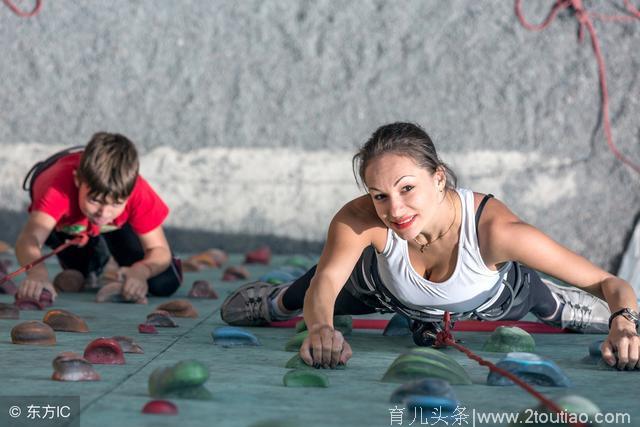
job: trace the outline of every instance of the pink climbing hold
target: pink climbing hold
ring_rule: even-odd
[[[245,254],[245,263],[250,264],[252,263],[269,264],[271,257],[271,251],[269,247],[265,245],[259,248],[249,252]]]
[[[84,358],[91,363],[96,364],[125,364],[124,354],[120,345],[116,340],[109,338],[99,338],[89,343],[85,349],[84,354]]]
[[[151,324],[144,323],[138,325],[138,329],[139,333],[148,334],[157,334],[158,332],[155,326]]]
[[[19,298],[16,293],[14,296],[15,301],[14,304],[21,310],[41,310],[52,305],[52,295],[47,289],[43,289],[38,301],[30,298]]]
[[[177,406],[173,403],[169,401],[165,400],[153,400],[146,403],[142,409],[142,412],[146,414],[169,415],[176,415],[178,412]]]

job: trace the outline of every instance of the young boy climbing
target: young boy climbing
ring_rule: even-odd
[[[164,296],[174,293],[181,284],[181,271],[176,259],[174,261],[161,225],[169,213],[168,207],[145,180],[139,174],[139,161],[135,145],[123,135],[102,132],[94,134],[86,147],[76,147],[62,151],[35,165],[27,175],[23,186],[30,191],[29,217],[16,242],[16,256],[22,267],[40,257],[43,244],[53,249],[79,234],[88,234],[88,243],[82,247],[70,246],[57,255],[62,268],[78,270],[87,278],[91,274],[100,275],[111,255],[120,267],[119,273],[124,283],[122,295],[126,300],[137,301],[149,294]],[[17,293],[18,298],[38,299],[43,289],[47,289],[55,299],[56,293],[43,262],[29,270]]]

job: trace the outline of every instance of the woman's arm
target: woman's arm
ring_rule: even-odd
[[[499,201],[493,200],[487,204],[489,214],[480,229],[482,232],[480,238],[483,257],[488,264],[497,264],[508,261],[518,261],[536,270],[546,273],[576,287],[580,288],[606,301],[612,313],[626,307],[637,312],[637,297],[632,287],[625,281],[605,271],[584,258],[561,245],[534,227],[522,221]],[[607,341],[603,347],[603,358],[612,365],[615,361],[612,350],[618,350],[618,367],[628,367],[637,363],[640,349],[640,341],[636,332],[636,324],[619,315],[613,320]]]
[[[372,227],[375,223],[357,212],[352,202],[339,211],[333,219],[330,225],[326,242],[319,261],[316,272],[306,293],[303,308],[305,321],[309,331],[309,336],[301,346],[300,355],[307,364],[317,364],[334,367],[340,362],[345,363],[351,356],[350,348],[339,332],[333,329],[333,321],[334,307],[337,296],[348,280],[353,269],[365,248],[372,243]]]

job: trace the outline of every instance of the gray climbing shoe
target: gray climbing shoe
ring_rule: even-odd
[[[601,334],[609,333],[608,320],[611,313],[606,302],[578,288],[564,286],[558,285],[547,280],[543,279],[543,282],[564,306],[559,320],[551,321],[540,319],[545,323],[564,328],[580,333]]]
[[[274,297],[282,288],[290,285],[290,283],[275,285],[265,282],[258,281],[243,285],[226,298],[221,307],[221,319],[230,325],[241,326],[260,326],[269,324],[272,320],[273,316],[270,307],[269,299]]]

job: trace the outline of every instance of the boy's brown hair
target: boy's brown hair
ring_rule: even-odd
[[[123,135],[115,133],[97,132],[91,139],[87,145],[81,157],[80,164],[76,172],[76,176],[81,183],[85,183],[89,189],[90,196],[104,203],[109,196],[115,201],[123,201],[131,195],[135,185],[139,170],[139,163],[137,151],[133,143]]]

